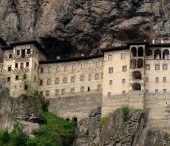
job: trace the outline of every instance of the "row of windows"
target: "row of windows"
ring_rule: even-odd
[[[156,88],[154,92],[157,93],[167,93],[167,89],[161,89],[163,90],[157,89]],[[112,96],[112,92],[108,92],[108,97],[111,97]],[[149,93],[149,89],[145,89],[145,93]],[[123,89],[122,94],[125,94],[127,92],[124,90]]]
[[[168,64],[163,64],[162,66],[162,70],[167,70],[168,68]],[[161,66],[160,68],[160,64],[155,64],[155,70],[160,70]],[[150,70],[150,64],[146,64],[145,68],[147,69],[145,70]]]
[[[60,84],[61,81],[64,82],[62,83],[67,83],[68,82],[68,78],[66,77],[65,77],[61,80],[60,79],[58,76],[55,80],[55,84]],[[103,78],[103,74],[97,73],[95,75],[95,80],[98,80]],[[74,83],[76,79],[75,75],[74,77],[73,75],[70,79],[71,83]],[[83,76],[80,76],[80,81],[85,81],[85,76],[81,75]],[[91,81],[92,79],[92,77],[90,73],[88,76],[88,81]],[[47,85],[51,85],[51,79],[47,79]],[[42,87],[43,83],[43,80],[40,80],[40,84]]]
[[[62,66],[64,67],[58,66],[56,66],[56,72],[59,72],[63,70],[65,72],[67,72],[69,67],[67,66]],[[92,67],[92,63],[88,63],[88,65],[86,64],[81,64],[81,69],[93,68]],[[96,62],[96,67],[102,67],[102,62]],[[77,65],[72,65],[71,68],[72,71],[75,71],[77,67]],[[40,69],[40,73],[44,73],[44,68],[41,67]],[[52,68],[53,67],[48,67],[48,73],[51,72]]]
[[[56,89],[55,91],[55,95],[65,95],[66,93],[66,89]],[[81,86],[80,88],[80,92],[90,92],[91,91],[90,87]],[[49,90],[45,90],[47,91],[40,91],[40,93],[43,97],[44,94],[46,96],[50,96],[50,92],[52,91]],[[74,87],[70,89],[69,93],[75,93],[76,91]],[[96,90],[99,91],[102,89],[102,85],[100,84],[98,85]]]
[[[109,85],[112,85],[113,84],[113,80],[109,80]],[[122,79],[122,83],[126,83],[126,80],[124,79]]]
[[[19,56],[21,55],[21,57],[25,57],[26,54],[29,55],[31,54],[31,49],[26,49],[28,50],[23,49],[25,50],[16,50],[16,55]],[[13,54],[11,53],[10,52],[8,58],[11,59],[13,58]]]
[[[160,80],[161,82],[160,77],[155,77],[155,82],[160,82]],[[162,80],[163,82],[167,82],[167,77],[163,77]],[[149,82],[149,78],[147,77],[145,77],[145,81],[148,82]]]
[[[114,68],[113,67],[109,67],[108,71],[110,75],[112,72],[113,74]],[[123,66],[122,67],[122,72],[127,72],[127,66],[125,65]]]
[[[29,67],[29,62],[25,62],[27,63],[15,63],[15,67],[16,69],[20,69],[20,70],[24,69],[24,65],[25,67]],[[12,66],[8,66],[8,72],[11,72],[12,70]]]
[[[107,60],[112,61],[113,57],[114,56],[110,54],[107,56]],[[125,53],[121,53],[121,54],[120,58],[123,59],[125,59],[126,56]]]

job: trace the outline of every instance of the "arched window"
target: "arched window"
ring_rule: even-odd
[[[72,120],[72,121],[77,122],[77,120],[78,122],[77,117],[73,117]]]
[[[132,90],[140,91],[141,89],[141,85],[138,83],[134,83],[132,86]]]
[[[132,73],[133,79],[136,79],[141,80],[142,79],[142,75],[140,71],[135,71]]]
[[[163,53],[163,59],[169,59],[169,50],[164,50]]]
[[[132,59],[131,62],[131,68],[133,69],[137,68],[137,63],[136,59]]]
[[[159,50],[155,50],[154,55],[154,59],[161,59],[161,51]]]
[[[143,64],[143,59],[138,59],[137,67],[139,68],[143,68],[144,62]]]
[[[138,56],[140,57],[144,56],[144,48],[143,47],[139,47],[138,50]]]
[[[132,47],[131,50],[132,56],[135,57],[137,56],[137,48],[136,47]]]

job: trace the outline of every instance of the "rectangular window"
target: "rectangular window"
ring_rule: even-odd
[[[9,59],[12,59],[12,54],[9,54]]]
[[[51,85],[51,79],[47,79],[47,85]]]
[[[112,85],[113,84],[112,80],[109,80],[109,85]]]
[[[25,73],[23,76],[24,81],[25,80],[27,79],[27,75]]]
[[[160,70],[160,65],[158,64],[155,65],[155,70]]]
[[[7,77],[7,82],[10,82],[11,80],[11,78],[9,77]]]
[[[67,83],[67,78],[65,78],[67,77],[63,78],[63,83]]]
[[[59,95],[59,89],[56,89],[55,91],[55,95]]]
[[[155,77],[155,82],[159,82],[159,77]]]
[[[163,93],[166,93],[167,91],[167,89],[163,89]]]
[[[124,79],[122,79],[122,83],[125,83],[127,81]]]
[[[84,76],[81,76],[80,79],[80,81],[84,81]]]
[[[75,92],[75,88],[71,88],[71,93],[74,93]]]
[[[97,72],[95,75],[95,80],[99,80],[99,74]]]
[[[27,49],[27,54],[30,54],[31,53],[30,49]]]
[[[49,90],[46,90],[46,96],[49,96],[50,92]]]
[[[15,78],[17,80],[19,80],[19,76],[17,74]]]
[[[21,55],[20,54],[20,50],[17,50],[17,56]]]
[[[18,63],[15,63],[15,68],[19,69],[18,68]]]
[[[82,91],[80,92],[84,92],[85,91],[85,87],[83,85],[80,90]]]
[[[108,60],[111,61],[112,61],[112,55],[108,55]]]
[[[168,69],[168,65],[167,64],[163,64],[163,70],[167,70]]]
[[[56,68],[56,72],[60,72],[60,67],[58,65]]]
[[[99,92],[102,88],[102,85],[100,84],[98,84],[97,89]]]
[[[111,97],[111,92],[108,92],[108,97]]]
[[[146,64],[145,67],[146,70],[150,70],[150,65],[148,64]]]
[[[96,67],[101,67],[101,62],[96,62]]]
[[[71,81],[72,83],[75,82],[75,77],[71,77]]]
[[[147,77],[145,77],[145,82],[148,82],[149,80],[149,78]]]
[[[56,78],[55,83],[55,84],[59,84],[60,83],[59,78]]]
[[[68,71],[67,70],[67,67],[65,65],[64,67],[64,72]]]
[[[72,70],[73,72],[76,68],[75,65],[72,65]]]
[[[167,78],[165,77],[163,77],[163,82],[167,82]]]
[[[24,86],[24,90],[28,90],[28,85],[26,83]]]
[[[26,62],[26,67],[29,67],[29,62]]]
[[[44,85],[43,84],[43,80],[40,80],[40,86]]]
[[[155,89],[155,93],[158,93],[158,89]]]
[[[62,95],[66,94],[65,93],[65,89],[62,89],[61,92]]]
[[[40,68],[40,73],[43,73],[44,69],[43,71],[43,68]]]
[[[125,59],[125,53],[121,53],[121,59]]]
[[[43,91],[40,91],[39,93],[42,97],[43,95]]]
[[[20,65],[20,70],[23,70],[24,68],[24,66],[22,62]]]
[[[113,67],[110,67],[109,70],[109,74],[113,73]]]
[[[127,66],[123,66],[122,68],[122,72],[126,72],[127,70]]]
[[[11,72],[11,66],[8,67],[8,72]]]

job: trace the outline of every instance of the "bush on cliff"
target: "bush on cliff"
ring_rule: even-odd
[[[0,146],[69,146],[72,142],[74,139],[74,135],[76,124],[75,122],[70,121],[66,121],[65,119],[58,117],[52,113],[48,112],[48,106],[49,102],[45,100],[45,98],[37,94],[32,95],[34,96],[29,96],[23,95],[23,100],[22,101],[29,103],[36,102],[37,109],[38,107],[38,112],[43,116],[46,122],[45,123],[41,128],[34,132],[34,137],[31,138],[23,132],[24,127],[18,123],[14,127],[13,131],[10,134],[6,131],[0,131]]]

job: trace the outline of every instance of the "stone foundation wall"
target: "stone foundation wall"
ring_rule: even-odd
[[[76,117],[79,120],[83,118],[89,117],[88,116],[91,110],[93,110],[100,106],[101,108],[102,93],[98,92],[88,92],[90,93],[85,93],[80,95],[78,94],[74,96],[66,97],[62,97],[49,99],[50,101],[49,111],[50,111],[62,117],[71,119]]]

